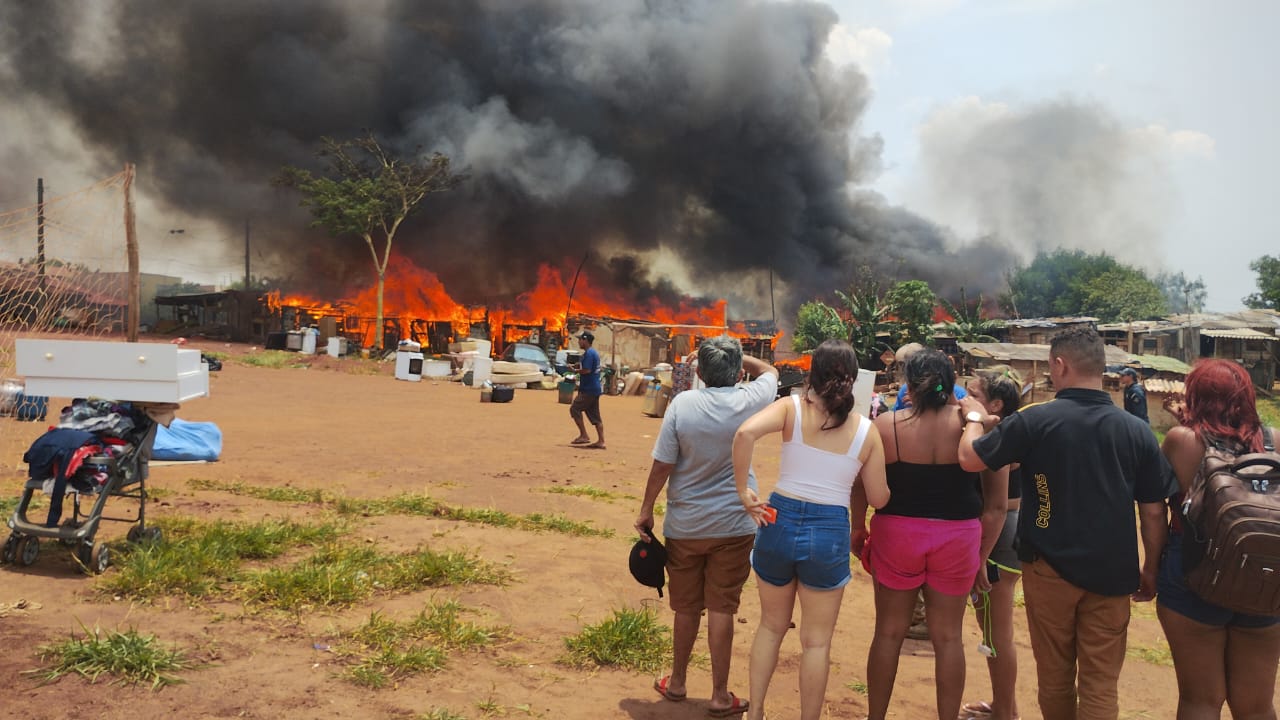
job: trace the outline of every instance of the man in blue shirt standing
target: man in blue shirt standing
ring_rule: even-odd
[[[580,364],[578,392],[570,408],[570,414],[577,426],[579,435],[570,442],[574,445],[583,445],[595,449],[605,449],[604,429],[599,407],[599,401],[602,391],[600,372],[600,356],[593,346],[594,336],[590,331],[584,331],[577,336],[580,349],[584,351]],[[583,421],[583,413],[594,426],[597,434],[597,441],[592,444]]]

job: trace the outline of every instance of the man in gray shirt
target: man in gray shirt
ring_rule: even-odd
[[[731,453],[732,437],[742,422],[774,401],[778,386],[778,370],[762,360],[744,355],[739,341],[726,335],[704,340],[698,348],[698,375],[708,387],[677,394],[669,404],[652,455],[654,459],[635,528],[646,541],[653,526],[653,508],[660,491],[667,486],[667,503],[663,531],[667,543],[670,605],[675,614],[672,673],[657,680],[653,687],[669,701],[686,699],[686,673],[704,609],[707,613],[713,689],[708,711],[714,716],[727,716],[746,711],[747,702],[729,692],[728,683],[734,627],[742,587],[750,574],[750,555],[756,531],[755,523],[742,507],[734,481]],[[745,372],[756,378],[739,386]],[[756,490],[756,479],[752,472],[748,485]]]

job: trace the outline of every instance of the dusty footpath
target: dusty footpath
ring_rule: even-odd
[[[212,379],[212,397],[190,402],[178,414],[185,420],[217,422],[226,437],[223,458],[218,463],[154,467],[149,482],[161,495],[147,507],[155,516],[248,521],[271,517],[318,523],[327,512],[315,503],[259,500],[208,485],[309,488],[360,499],[422,492],[455,507],[499,509],[513,514],[556,513],[614,531],[614,537],[588,537],[489,526],[434,517],[393,515],[359,518],[342,543],[367,543],[388,552],[415,549],[464,550],[510,570],[513,580],[504,586],[451,586],[399,594],[380,594],[350,609],[288,613],[227,601],[192,603],[174,597],[145,604],[114,598],[72,564],[69,552],[48,544],[33,567],[0,567],[0,718],[411,718],[442,708],[463,717],[622,718],[704,718],[710,686],[708,666],[691,671],[688,703],[666,703],[651,688],[652,674],[612,669],[573,669],[557,663],[566,637],[608,618],[617,608],[657,607],[661,624],[671,624],[670,610],[630,577],[625,562],[659,420],[641,415],[641,397],[602,398],[608,450],[585,449],[569,445],[576,432],[555,391],[518,390],[512,404],[481,404],[478,393],[452,382],[396,382],[388,364],[374,374],[350,372],[355,361],[323,360],[310,369],[267,369],[237,364],[233,358],[248,348],[206,345],[233,357]],[[466,619],[507,628],[506,637],[487,649],[451,652],[446,669],[407,677],[379,690],[359,687],[343,677],[336,630],[356,626],[376,611],[401,621],[442,599],[456,599],[472,611]],[[159,690],[68,677],[44,686],[23,672],[39,666],[35,647],[81,632],[81,626],[152,633],[203,663],[180,674],[186,682]],[[1121,680],[1121,718],[1172,718],[1176,701],[1174,674],[1152,605],[1135,606],[1128,659]],[[825,718],[862,718],[865,713],[865,660],[874,616],[869,577],[856,569],[837,628]],[[933,717],[932,652],[926,642],[906,641],[891,713],[898,718]],[[793,633],[785,641],[768,708],[773,719],[798,715],[797,674],[798,640]],[[746,587],[736,640],[731,689],[746,695],[748,650],[758,615],[754,579]],[[967,619],[968,700],[989,699],[989,686],[975,621]],[[1019,610],[1022,717],[1036,718],[1034,670],[1023,619]],[[0,447],[24,447],[44,428],[0,418]],[[777,476],[777,438],[761,445],[755,463],[766,492]],[[2,492],[16,497],[23,481],[6,454]],[[548,492],[571,484],[612,493],[613,498]],[[122,543],[126,524],[108,523],[98,537]],[[137,503],[116,498],[108,509],[131,510]]]

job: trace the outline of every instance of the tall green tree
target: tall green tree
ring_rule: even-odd
[[[793,351],[802,352],[810,352],[827,339],[844,339],[846,335],[846,325],[836,309],[820,301],[814,301],[803,303],[798,312],[792,342]]]
[[[1164,297],[1167,308],[1170,312],[1178,314],[1202,312],[1207,293],[1202,277],[1198,277],[1194,280],[1189,279],[1180,271],[1176,273],[1160,273],[1154,279],[1155,284],[1159,287]]]
[[[1102,322],[1124,322],[1159,318],[1166,314],[1167,310],[1163,294],[1158,286],[1140,271],[1126,266],[1122,266],[1096,276],[1083,284],[1084,304],[1081,309],[1085,313],[1098,317]]]
[[[1247,307],[1258,309],[1280,309],[1280,256],[1264,255],[1250,263],[1250,269],[1258,274],[1257,285],[1259,291],[1251,294],[1242,299]]]
[[[892,318],[892,329],[896,332],[898,344],[916,342],[926,345],[932,344],[934,310],[937,303],[937,298],[926,282],[919,280],[899,281],[892,286],[885,297],[888,313]]]
[[[1015,267],[1007,276],[1009,291],[999,298],[1002,308],[1012,316],[1022,318],[1078,315],[1085,304],[1086,294],[1085,285],[1098,276],[1121,267],[1120,263],[1105,253],[1094,255],[1078,250],[1060,250],[1049,253],[1039,253],[1027,267]]]
[[[994,333],[1004,327],[1003,321],[985,317],[982,295],[973,301],[968,301],[963,286],[960,290],[960,305],[954,305],[944,299],[941,300],[943,306],[952,317],[952,320],[945,323],[945,331],[961,342],[995,342]]]
[[[465,176],[451,172],[449,157],[439,153],[426,154],[421,152],[402,157],[383,147],[371,132],[351,140],[322,139],[318,156],[328,163],[327,175],[315,175],[306,169],[285,166],[275,180],[279,184],[299,190],[303,197],[301,204],[310,209],[314,217],[314,226],[323,228],[336,237],[357,237],[369,248],[377,276],[377,309],[375,346],[383,348],[384,290],[386,272],[397,233],[405,219],[418,210],[429,194],[454,189]]]

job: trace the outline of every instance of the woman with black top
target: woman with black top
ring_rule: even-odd
[[[934,651],[937,715],[940,720],[953,720],[960,708],[966,676],[962,631],[967,599],[973,589],[989,590],[985,562],[1004,524],[1007,495],[1007,472],[969,473],[959,466],[958,448],[964,422],[952,403],[955,375],[950,359],[934,349],[915,353],[905,368],[912,408],[879,415],[874,422],[884,442],[890,501],[871,518],[870,540],[862,547],[866,530],[855,532],[855,551],[866,552],[875,582],[876,628],[867,661],[869,720],[884,720],[892,694],[901,648],[910,622],[918,588],[924,587],[927,620]],[[866,504],[855,485],[853,515],[855,520],[865,516]]]
[[[983,630],[984,646],[991,650],[986,659],[994,697],[991,702],[977,702],[964,705],[960,716],[961,720],[1014,720],[1019,717],[1015,690],[1017,675],[1016,647],[1013,636],[1014,593],[1021,574],[1021,565],[1014,547],[1020,508],[1020,473],[1016,467],[1009,467],[1007,510],[1003,527],[987,561],[987,569],[992,585],[990,591],[975,594],[974,606],[979,625]],[[1022,398],[1022,378],[1016,371],[1006,366],[995,366],[977,372],[975,377],[966,384],[968,394],[980,402],[989,414],[1002,419],[1019,410]]]
[[[1177,720],[1220,719],[1223,703],[1228,704],[1235,720],[1276,720],[1273,700],[1280,655],[1280,618],[1239,614],[1205,601],[1187,587],[1183,573],[1184,529],[1180,520],[1180,505],[1200,466],[1207,447],[1212,446],[1237,454],[1263,450],[1263,429],[1256,409],[1253,383],[1247,371],[1237,363],[1221,359],[1201,360],[1186,378],[1181,425],[1168,431],[1162,449],[1179,481],[1180,492],[1171,499],[1171,525],[1157,580],[1157,613],[1173,657],[1179,693]]]

